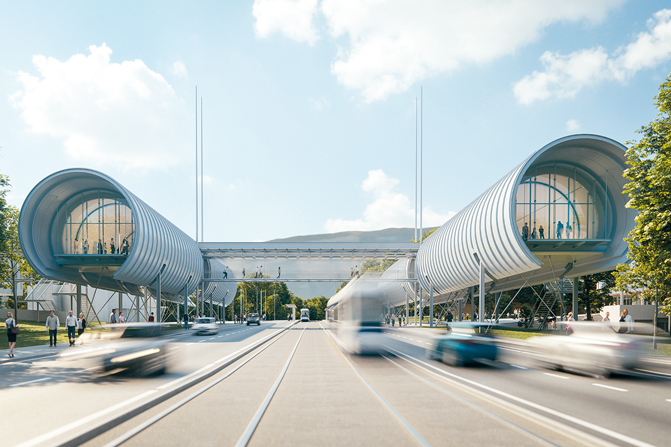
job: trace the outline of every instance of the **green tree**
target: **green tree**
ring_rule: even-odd
[[[643,137],[637,142],[627,142],[632,145],[627,151],[627,163],[630,167],[624,171],[624,176],[630,181],[624,188],[630,199],[626,207],[638,210],[635,227],[625,240],[630,244],[628,256],[632,263],[619,265],[615,274],[618,290],[626,290],[632,288],[646,288],[660,292],[659,296],[665,298],[663,309],[668,315],[671,305],[671,73],[660,87],[655,104],[658,110],[658,118],[636,132]]]
[[[440,227],[437,227],[430,230],[425,231],[422,237],[422,241],[424,241],[426,239],[438,229]],[[419,242],[414,238],[410,241],[413,242]]]
[[[4,253],[6,250],[8,236],[7,235],[7,211],[6,194],[8,191],[10,185],[8,177],[0,173],[0,253]]]
[[[0,287],[5,288],[11,288],[16,287],[18,291],[18,296],[23,295],[23,289],[24,285],[32,284],[40,278],[38,276],[30,266],[23,255],[19,242],[18,231],[18,225],[20,212],[17,208],[7,204],[4,208],[2,219],[3,226],[2,230],[4,236],[3,249],[0,255]],[[4,304],[9,308],[14,308],[16,312],[20,308],[26,308],[25,303],[20,305],[11,297]],[[29,282],[15,282],[19,274],[25,279],[33,279]]]
[[[367,272],[384,272],[392,265],[398,260],[392,259],[365,259],[361,265],[360,274]]]
[[[611,305],[614,301],[611,295],[612,288],[615,287],[616,279],[612,272],[602,272],[597,274],[587,275],[581,278],[583,292],[579,296],[579,304],[586,307],[586,320],[592,320],[592,310],[599,312],[605,305]],[[577,320],[577,315],[573,317]]]

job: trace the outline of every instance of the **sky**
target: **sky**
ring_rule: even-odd
[[[196,129],[203,125],[204,241],[258,241],[308,234],[414,226],[415,186],[416,110],[421,109],[422,187],[423,227],[441,225],[531,154],[557,138],[576,133],[600,134],[624,143],[637,138],[635,131],[655,118],[654,95],[671,70],[671,11],[668,2],[608,0],[468,0],[461,1],[327,0],[253,0],[230,2],[82,2],[0,2],[0,173],[10,176],[12,189],[7,201],[19,208],[32,188],[55,171],[76,167],[96,169],[110,175],[195,239],[196,153]]]

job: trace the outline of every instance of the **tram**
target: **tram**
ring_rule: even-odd
[[[310,320],[309,315],[309,309],[305,308],[302,308],[300,311],[300,316],[301,322],[307,322]]]

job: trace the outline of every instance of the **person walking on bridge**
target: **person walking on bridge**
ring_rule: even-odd
[[[53,310],[52,310],[47,318],[45,322],[46,329],[48,330],[49,335],[50,347],[57,347],[57,332],[60,324],[58,316],[56,316]]]
[[[117,309],[113,308],[109,320],[110,324],[115,324],[119,322],[116,314],[116,310]]]
[[[281,266],[278,266],[278,274],[277,279],[279,279],[281,275]]]

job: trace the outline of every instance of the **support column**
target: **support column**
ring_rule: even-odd
[[[210,304],[209,317],[212,317],[213,315],[213,303],[212,294],[210,294]]]
[[[185,286],[184,291],[184,301],[183,305],[184,309],[184,313],[183,317],[184,321],[184,329],[188,329],[189,316],[188,315],[188,282]]]
[[[140,299],[139,295],[136,295],[135,299],[136,311],[136,322],[140,322]]]
[[[418,284],[419,294],[419,327],[423,326],[423,292],[422,288],[421,283]]]
[[[162,268],[157,277],[156,286],[156,315],[155,322],[160,324],[161,320],[161,278]]]
[[[81,312],[82,314],[82,300],[81,285],[77,284],[79,285],[76,285],[76,312],[77,318]]]
[[[481,258],[480,260],[479,279],[479,322],[484,322],[485,310],[485,270],[484,265]]]
[[[619,305],[622,306],[624,306],[624,291],[620,291]]]
[[[430,327],[433,328],[434,326],[434,292],[433,287],[431,282],[429,282],[430,288],[431,288],[430,293]]]
[[[122,292],[118,292],[118,309],[117,316],[118,314],[119,316],[123,309],[123,297]]]
[[[572,307],[573,317],[576,322],[578,319],[578,312],[579,282],[579,277],[575,277],[574,279],[573,277],[572,298]]]
[[[463,317],[462,316],[463,312],[464,300],[463,299],[459,299],[457,303],[457,313],[458,311],[457,321],[463,321]]]
[[[406,289],[406,294],[405,292],[406,298],[405,317],[405,323],[407,327],[409,316],[409,299],[408,294]]]

